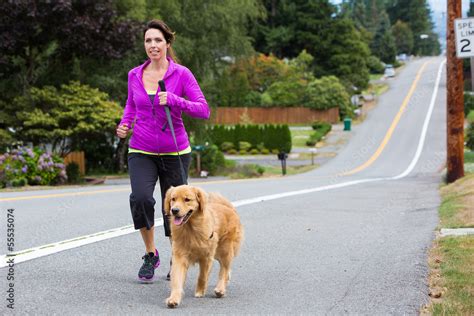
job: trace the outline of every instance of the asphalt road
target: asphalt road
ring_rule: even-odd
[[[232,278],[226,298],[213,298],[212,291],[217,279],[218,263],[214,264],[207,296],[199,299],[193,297],[197,268],[191,269],[188,275],[183,303],[177,310],[167,310],[164,301],[169,294],[169,284],[164,278],[168,271],[169,245],[162,233],[162,227],[157,227],[157,243],[162,259],[162,266],[157,269],[158,278],[154,284],[144,286],[135,280],[144,250],[140,236],[136,232],[17,263],[14,267],[14,313],[19,314],[330,314],[416,314],[427,299],[427,255],[437,223],[438,193],[445,156],[445,71],[443,71],[436,100],[423,143],[419,141],[427,115],[442,58],[426,58],[410,62],[395,78],[387,80],[392,88],[381,97],[378,106],[370,112],[365,122],[353,128],[351,139],[335,158],[316,170],[301,175],[269,179],[197,183],[206,190],[220,192],[236,203],[245,229],[246,237],[240,256],[234,261]],[[116,185],[46,191],[3,193],[0,198],[2,213],[0,236],[6,236],[6,208],[13,208],[15,221],[15,251],[24,250],[129,225],[131,221],[128,201],[129,185]],[[0,268],[0,313],[11,312],[7,307],[8,268]],[[0,254],[7,254],[6,239],[0,246]],[[391,127],[391,138],[386,136]],[[398,114],[399,120],[392,125]]]

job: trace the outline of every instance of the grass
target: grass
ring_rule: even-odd
[[[445,237],[436,241],[430,255],[431,259],[430,264],[431,271],[430,276],[430,295],[432,298],[432,303],[424,311],[434,315],[474,315],[474,236],[470,236],[454,237]]]
[[[465,151],[464,154],[464,162],[467,163],[474,163],[474,151]]]
[[[466,118],[468,122],[473,123],[474,123],[474,110],[471,110],[468,114]]]
[[[431,303],[422,309],[421,314],[438,315],[474,315],[474,235],[438,238],[434,243],[429,255],[429,265],[430,269],[429,280]],[[451,228],[474,227],[474,174],[467,174],[466,176],[453,183],[440,188],[442,200],[439,212],[440,220],[440,228]],[[472,161],[473,157],[468,155],[467,160]]]
[[[374,81],[379,80],[385,75],[383,74],[370,74],[369,78],[372,82],[372,80]]]
[[[292,144],[293,147],[307,147],[306,145],[306,141],[309,140],[310,135],[315,131],[311,129],[309,130],[291,130]]]
[[[372,94],[372,93],[378,96],[382,94],[387,91],[389,87],[388,84],[384,83],[379,83],[375,84],[369,84],[369,87],[361,93],[364,94]]]
[[[447,228],[474,227],[474,174],[467,174],[466,176],[451,184],[444,186],[441,190],[442,201],[439,212],[440,220],[440,227]]]
[[[293,175],[310,171],[318,167],[318,165],[314,164],[316,165],[311,165],[291,166],[287,166],[287,175]],[[281,166],[265,166],[265,171],[263,175],[264,176],[271,176],[280,175],[282,174],[282,170]]]

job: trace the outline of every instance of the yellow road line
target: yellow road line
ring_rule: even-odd
[[[9,201],[15,201],[26,200],[51,198],[73,196],[78,196],[91,195],[105,193],[125,192],[130,191],[130,187],[125,188],[91,191],[74,192],[53,194],[37,195],[27,196],[4,198],[0,198],[0,202]],[[192,185],[217,184],[221,183],[234,182],[249,181],[268,180],[274,178],[258,178],[254,179],[243,179],[225,180],[205,181],[192,183]]]
[[[403,101],[401,106],[399,110],[381,143],[375,152],[366,162],[354,169],[343,173],[339,175],[345,176],[354,174],[363,170],[370,166],[380,155],[386,146],[388,142],[391,138],[393,133],[401,118],[414,92],[424,70],[428,63],[432,61],[428,61],[423,64],[418,72],[416,77],[408,93]]]

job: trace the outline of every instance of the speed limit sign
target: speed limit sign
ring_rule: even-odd
[[[474,18],[467,18],[465,19],[456,19],[455,22],[456,49],[457,57],[460,58],[467,58],[474,57]]]

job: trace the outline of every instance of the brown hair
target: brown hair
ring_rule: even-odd
[[[175,53],[172,47],[172,43],[174,42],[175,38],[175,32],[172,31],[164,22],[160,20],[155,19],[150,21],[149,21],[143,31],[143,36],[145,36],[146,32],[150,29],[157,29],[161,31],[166,41],[166,42],[170,44],[170,46],[167,51],[167,55],[172,58],[175,62],[178,62],[178,60]]]

